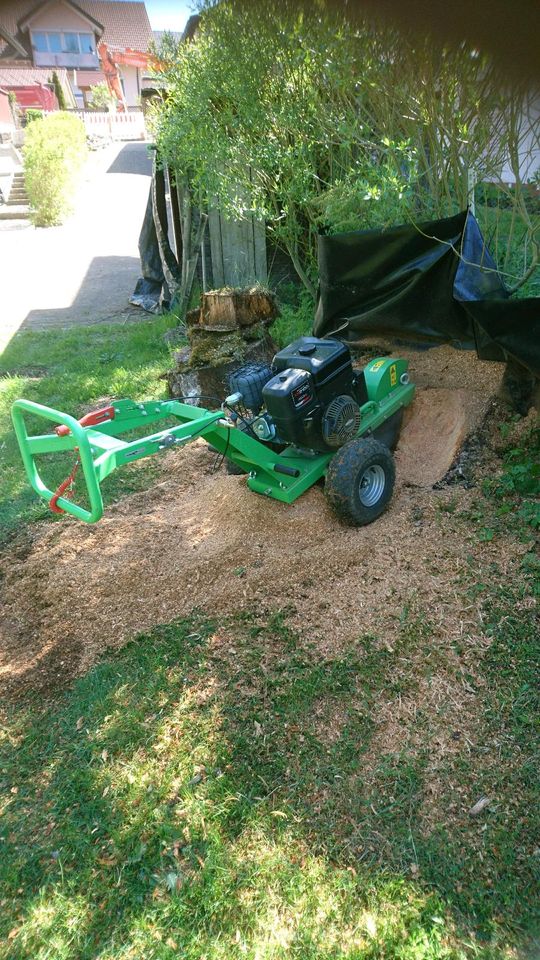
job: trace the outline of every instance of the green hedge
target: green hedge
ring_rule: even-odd
[[[29,199],[31,218],[36,226],[48,226],[62,223],[72,210],[73,198],[81,169],[87,154],[85,127],[81,120],[69,113],[57,112],[44,117],[40,122],[32,122],[27,129],[24,148],[24,163],[26,187]]]

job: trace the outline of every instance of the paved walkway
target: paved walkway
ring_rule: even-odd
[[[138,308],[129,305],[128,299],[140,274],[138,242],[150,186],[151,162],[145,142],[115,144],[91,154],[79,194],[74,215],[62,227],[36,228],[24,223],[4,221],[0,226],[0,275],[1,279],[0,348],[19,330],[38,330],[145,316]]]

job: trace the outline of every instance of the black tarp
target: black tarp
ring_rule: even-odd
[[[352,340],[375,333],[423,342],[442,342],[465,348],[476,348],[480,359],[504,360],[511,357],[540,377],[540,298],[510,299],[472,213],[465,211],[451,218],[391,228],[319,237],[319,294],[314,326],[315,336],[338,334]]]
[[[169,231],[166,200],[166,186],[164,173],[157,163],[156,153],[154,155],[151,186],[147,205],[138,243],[142,274],[137,283],[129,302],[149,312],[160,313],[174,307],[174,292],[172,298],[170,293],[177,290],[180,280],[180,267],[169,241]]]

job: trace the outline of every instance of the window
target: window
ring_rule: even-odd
[[[46,36],[48,36],[49,51],[56,53],[60,53],[62,50],[62,45],[61,34],[57,33],[50,33]]]
[[[64,33],[56,32],[32,32],[32,44],[35,51],[39,53],[44,53],[48,52],[56,54],[66,53],[69,54],[95,54],[94,36],[92,34],[69,32]]]
[[[78,34],[74,33],[66,33],[63,35],[64,39],[64,51],[68,53],[79,53],[79,43]]]
[[[78,35],[79,39],[80,49],[82,53],[94,53],[94,40],[92,34],[80,34]]]
[[[45,52],[48,50],[47,39],[47,33],[38,32],[40,33],[32,33],[32,44],[34,49],[39,52]]]

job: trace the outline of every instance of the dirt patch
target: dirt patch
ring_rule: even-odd
[[[368,632],[391,644],[404,609],[412,600],[431,609],[435,629],[448,640],[463,629],[462,602],[454,585],[467,555],[501,548],[470,543],[451,532],[450,517],[439,507],[448,495],[430,488],[447,470],[463,437],[483,416],[502,372],[497,365],[478,364],[474,356],[440,348],[412,356],[413,378],[423,382],[397,451],[398,482],[390,509],[376,524],[358,530],[341,525],[329,508],[320,485],[313,488],[291,506],[264,499],[247,490],[244,478],[211,471],[213,460],[202,441],[163,457],[163,481],[109,509],[100,524],[90,527],[67,519],[60,525],[31,528],[29,555],[17,556],[16,544],[4,557],[0,635],[0,681],[7,695],[16,696],[31,688],[47,696],[89,668],[109,648],[118,648],[136,635],[199,608],[215,616],[249,608],[263,611],[291,607],[291,624],[324,651],[336,650]],[[461,388],[454,394],[445,382],[445,370]],[[476,368],[488,366],[490,374],[488,387]],[[470,492],[461,489],[459,495],[465,503]]]

